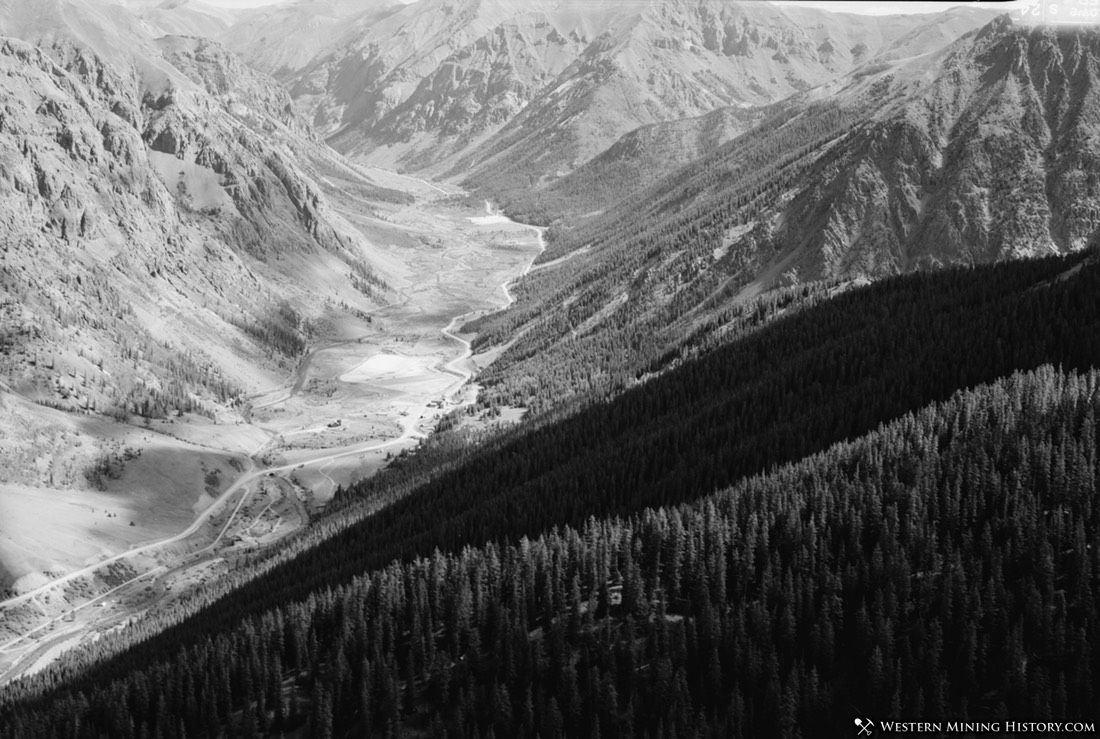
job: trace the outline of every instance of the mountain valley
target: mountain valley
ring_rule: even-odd
[[[805,4],[698,0],[294,0],[241,10],[190,0],[0,0],[0,736],[812,736],[850,735],[852,716],[1093,721],[1100,658],[1100,526],[1096,514],[1100,158],[1100,31],[1091,26],[1055,27],[966,5],[935,13],[851,14]]]
[[[467,402],[459,388],[471,373],[460,336],[440,334],[454,318],[500,304],[500,287],[536,254],[535,232],[481,214],[482,208],[412,179],[361,169],[326,147],[293,109],[285,91],[213,42],[189,37],[141,38],[120,75],[81,39],[133,31],[125,22],[97,17],[94,4],[62,4],[48,52],[17,39],[3,41],[5,115],[0,136],[4,208],[3,397],[0,559],[0,590],[16,597],[0,603],[4,678],[34,666],[26,652],[42,655],[40,636],[64,631],[66,645],[133,616],[114,570],[171,583],[159,570],[180,571],[184,582],[214,577],[244,551],[268,544],[304,525],[335,491],[417,442],[449,408]],[[186,550],[200,549],[197,565],[174,544],[146,546],[183,532]],[[5,28],[43,42],[13,13]],[[262,466],[280,477],[259,485]],[[111,605],[86,622],[90,605]],[[144,546],[141,556],[116,558]],[[218,546],[231,541],[228,560]]]

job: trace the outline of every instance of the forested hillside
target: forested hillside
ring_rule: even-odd
[[[557,183],[503,199],[515,214],[549,226],[544,264],[522,282],[513,307],[476,323],[479,347],[507,346],[484,377],[489,402],[504,403],[518,385],[536,386],[555,397],[621,385],[632,371],[674,348],[702,322],[767,290],[823,280],[875,279],[916,269],[988,262],[1080,250],[1098,239],[1097,194],[1099,171],[1091,142],[1099,105],[1100,33],[1093,27],[1056,28],[1021,25],[1004,15],[935,52],[865,64],[841,79],[756,112],[760,119],[750,130],[706,151],[644,188],[630,172],[641,163],[669,160],[671,151],[711,127],[703,119],[637,130]],[[562,382],[565,369],[581,382]],[[540,409],[544,403],[535,396],[528,407]]]
[[[1011,713],[1026,719],[1089,719],[1095,698],[1098,583],[1096,482],[1100,373],[1067,374],[1045,367],[955,396],[846,444],[691,504],[567,528],[505,546],[490,545],[398,563],[245,620],[231,630],[199,640],[171,657],[142,664],[120,679],[62,692],[51,704],[4,709],[4,737],[81,734],[176,736],[250,735],[301,730],[313,737],[340,734],[464,736],[630,736],[639,731],[747,737],[837,734],[856,714],[996,720]]]
[[[470,324],[478,333],[475,346],[485,349],[517,337],[497,362],[481,374],[487,402],[519,402],[540,411],[548,399],[623,386],[636,371],[678,346],[702,324],[722,313],[733,314],[746,307],[744,286],[778,254],[773,248],[735,251],[724,247],[723,230],[731,224],[749,224],[758,212],[796,183],[814,177],[815,151],[845,134],[863,113],[825,103],[799,113],[782,108],[748,135],[737,138],[710,157],[700,172],[684,169],[656,186],[629,197],[612,212],[572,232],[555,226],[549,230],[549,246],[544,258],[563,261],[529,276],[517,288],[518,303],[510,309]],[[538,388],[542,396],[515,397],[515,382]],[[720,196],[699,189],[711,185],[722,183]],[[668,184],[679,178],[686,181],[681,189]],[[673,200],[660,196],[671,191]]]
[[[712,154],[723,144],[775,115],[789,100],[772,105],[747,108],[735,106],[721,108],[701,116],[657,123],[639,127],[626,134],[608,148],[567,175],[542,186],[506,187],[480,184],[497,199],[503,209],[519,221],[547,225],[556,220],[592,217],[659,182],[664,177],[691,162]]]
[[[433,477],[419,488],[208,612],[206,623],[229,623],[237,609],[281,603],[390,561],[495,540],[534,536],[558,524],[580,525],[591,515],[624,514],[648,505],[676,504],[781,464],[793,462],[965,388],[1048,363],[1085,370],[1100,365],[1100,265],[1090,261],[1064,281],[1054,279],[1082,261],[1077,257],[911,275],[850,292],[772,324],[613,398],[554,424],[517,432],[478,451],[455,470]],[[394,498],[401,470],[363,482],[353,493],[369,501]]]
[[[889,507],[879,496],[883,490],[907,506],[895,524],[831,504],[822,513],[831,523],[814,522],[815,532],[793,540],[797,543],[820,535],[822,543],[807,551],[828,552],[841,563],[832,575],[812,570],[803,584],[763,565],[764,561],[784,562],[799,549],[783,543],[791,525],[786,507],[775,508],[776,523],[767,523],[768,537],[758,539],[757,568],[728,567],[735,584],[760,578],[760,593],[810,587],[819,594],[823,582],[836,588],[843,607],[837,605],[832,639],[868,623],[882,625],[888,603],[897,608],[905,600],[879,576],[901,577],[902,563],[880,571],[875,546],[883,534],[844,534],[877,525],[895,527],[879,546],[882,554],[913,567],[904,578],[913,584],[932,577],[954,558],[991,552],[981,525],[990,517],[990,526],[1029,525],[1044,527],[1020,539],[1019,546],[1039,547],[1049,535],[1051,551],[1060,553],[1054,565],[1070,560],[1058,536],[1095,537],[1095,524],[1089,495],[1065,496],[1064,489],[1094,490],[1081,460],[1095,467],[1095,451],[1093,395],[1081,394],[1078,415],[1051,415],[1070,426],[1045,426],[1037,419],[1050,409],[1049,398],[1095,386],[1095,380],[1063,385],[1050,370],[1036,379],[1018,380],[919,417],[934,419],[943,413],[948,421],[906,421],[886,431],[874,431],[882,424],[951,396],[953,392],[1047,364],[1059,365],[1066,371],[1086,371],[1100,364],[1100,266],[1091,254],[899,277],[845,293],[769,323],[726,346],[689,361],[606,403],[598,404],[567,420],[530,431],[520,429],[469,456],[465,463],[432,479],[403,478],[399,468],[352,491],[372,508],[391,498],[400,487],[416,487],[410,494],[229,595],[183,623],[113,661],[87,672],[62,670],[29,682],[29,694],[54,691],[58,675],[65,675],[67,687],[41,704],[7,704],[0,719],[35,721],[33,705],[56,705],[65,691],[79,690],[91,704],[103,706],[87,716],[94,721],[113,721],[111,706],[132,700],[133,716],[156,716],[159,710],[175,722],[182,716],[188,734],[201,733],[187,716],[197,711],[220,726],[239,720],[271,726],[271,722],[325,721],[331,715],[337,724],[357,725],[360,700],[368,701],[376,730],[431,726],[430,706],[439,709],[438,722],[457,726],[484,713],[472,708],[486,700],[511,702],[511,717],[522,727],[530,685],[533,722],[562,722],[568,731],[591,730],[596,714],[612,703],[577,699],[593,690],[606,690],[607,673],[622,704],[600,718],[601,731],[614,730],[615,722],[660,720],[644,711],[657,710],[645,696],[657,686],[676,685],[682,699],[663,718],[679,727],[711,726],[723,731],[758,731],[789,711],[775,708],[792,700],[808,716],[843,708],[836,697],[865,695],[860,662],[811,651],[806,645],[829,638],[811,633],[807,594],[799,600],[767,600],[751,609],[753,590],[719,589],[685,603],[684,583],[642,577],[642,583],[625,584],[632,576],[626,563],[611,566],[596,579],[581,577],[581,601],[573,600],[572,571],[555,571],[539,580],[533,597],[542,599],[544,590],[558,588],[568,595],[549,596],[518,622],[520,610],[497,611],[487,622],[480,611],[447,637],[438,634],[442,622],[425,611],[413,620],[414,607],[386,595],[384,606],[398,608],[412,634],[424,627],[436,637],[410,641],[406,631],[388,638],[383,615],[363,627],[355,626],[359,611],[381,590],[353,580],[397,560],[408,562],[437,550],[456,555],[466,546],[480,546],[491,540],[508,547],[524,536],[537,537],[560,525],[583,527],[591,516],[630,516],[646,506],[679,505],[732,484],[742,485],[734,500],[752,490],[779,490],[785,497],[804,489],[789,482],[820,475],[830,483],[811,487],[819,495],[846,495],[847,484],[864,491],[855,498],[878,513]],[[983,711],[1041,684],[1049,684],[1050,698],[1036,692],[1035,711],[1081,709],[1085,678],[1068,672],[1069,666],[1045,656],[1031,661],[1032,670],[1003,685],[989,683],[1018,654],[1011,649],[1040,650],[1028,625],[1017,635],[1013,607],[1028,624],[1034,623],[1035,597],[1029,587],[1004,585],[1005,592],[992,594],[1007,606],[998,617],[1010,619],[1005,643],[985,643],[1003,633],[984,622],[978,633],[935,626],[942,610],[923,601],[916,611],[902,610],[917,630],[903,632],[912,640],[907,651],[880,628],[865,630],[863,655],[881,665],[886,693],[872,695],[874,701],[921,700],[929,711],[939,706],[959,707],[965,697],[971,710]],[[544,663],[529,662],[530,683],[520,684],[499,676],[489,655],[499,656],[503,650],[478,647],[514,638],[525,627],[531,650],[545,637],[544,648],[558,650],[553,673]],[[573,609],[576,623],[601,618],[601,608],[587,588],[610,588],[621,578],[628,610],[643,608],[629,621],[621,611],[615,619],[560,634],[570,619],[557,620],[544,609]],[[965,639],[981,660],[969,668],[938,662],[917,647],[926,640]],[[1072,645],[1075,638],[1090,643],[1096,612],[1086,592],[1087,608],[1073,607],[1073,626],[1063,631],[1043,630]],[[729,602],[725,626],[707,621],[714,642],[705,642],[706,659],[687,658],[706,616],[695,608]],[[1025,399],[1008,405],[993,403],[996,435],[965,431],[967,424],[980,422],[970,410],[998,393]],[[804,630],[760,632],[761,612],[788,601]],[[1012,538],[998,532],[992,542],[1027,582],[1041,558],[1019,555]],[[921,694],[892,682],[898,673],[922,685],[940,684],[925,677],[942,672],[949,677],[942,695]],[[588,538],[605,536],[617,542],[639,522],[593,524]],[[569,677],[561,668],[565,655],[594,639],[580,664],[586,669]],[[798,463],[834,443],[872,433],[864,445]],[[717,644],[723,699],[716,704],[711,677],[697,671],[713,669],[709,650]],[[345,670],[339,657],[344,617],[352,634],[370,642],[363,652],[344,645]],[[418,577],[418,565],[409,570],[394,569],[374,577],[378,583]],[[1051,494],[1064,506],[1086,506],[1054,522],[1049,515]],[[969,583],[951,604],[960,620],[981,613],[981,608],[957,608],[970,593]],[[452,566],[437,555],[432,583],[447,582]],[[726,648],[739,638],[737,628],[761,643],[752,650]],[[992,558],[965,563],[966,573],[990,572],[996,560]],[[612,653],[625,660],[627,652],[648,670],[612,666]],[[367,697],[361,697],[361,660],[364,653],[370,663]],[[300,674],[300,667],[316,656],[325,667],[319,674]],[[627,547],[636,561],[658,556],[641,544]],[[838,462],[853,449],[867,449],[858,464]],[[848,565],[856,561],[876,573],[870,582]],[[781,465],[792,465],[776,477],[753,478]],[[734,714],[747,723],[741,729],[721,723]],[[974,668],[986,683],[959,680]],[[729,667],[748,659],[756,672]],[[1015,456],[1005,447],[1010,441],[1026,450]],[[1019,404],[1039,404],[1031,415],[1023,414]],[[753,507],[774,496],[753,493]],[[740,536],[728,538],[728,547],[746,546]],[[688,631],[672,638],[660,625]],[[160,707],[148,714],[139,713],[153,699]],[[503,582],[520,584],[522,577],[502,574]],[[475,626],[486,629],[471,643],[469,633]],[[626,648],[647,643],[646,639],[656,639],[639,653]],[[463,704],[464,716],[452,712],[453,700]],[[173,686],[162,699],[154,698],[161,686]],[[941,466],[922,455],[943,454]],[[1006,494],[1029,497],[1017,506]],[[1034,517],[1017,517],[1016,511],[1039,511]],[[928,538],[927,526],[938,526],[935,540]],[[416,602],[416,589],[410,579],[408,597]],[[479,561],[480,553],[467,553],[465,562]],[[283,634],[282,647],[274,648],[275,633]],[[1095,573],[1084,579],[1095,593]],[[889,619],[895,635],[902,633],[894,618]],[[229,691],[219,688],[219,680],[235,685]],[[906,520],[903,539],[894,535]],[[842,486],[834,478],[841,474],[849,482]],[[773,655],[776,663],[775,681],[771,679]],[[562,542],[575,541],[573,535],[563,534]],[[888,542],[900,548],[882,552]],[[285,682],[282,694],[271,686]],[[357,505],[351,504],[346,515],[353,516]],[[884,464],[882,477],[872,471]],[[607,543],[606,552],[621,551]],[[118,689],[105,687],[120,679]],[[970,643],[983,633],[982,644]],[[931,552],[945,546],[936,559]],[[1047,453],[1056,455],[1052,468]],[[986,453],[993,464],[981,462]],[[699,572],[694,565],[682,571]]]

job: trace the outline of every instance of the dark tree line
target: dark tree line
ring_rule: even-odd
[[[314,544],[174,626],[102,664],[67,663],[6,692],[11,717],[48,702],[16,704],[20,695],[60,696],[65,690],[87,695],[160,662],[171,673],[171,655],[195,650],[228,638],[263,615],[297,608],[393,562],[495,542],[499,549],[563,525],[583,527],[591,516],[628,516],[644,507],[674,506],[868,433],[887,422],[951,396],[953,392],[1049,363],[1083,371],[1100,365],[1100,266],[1091,255],[902,276],[837,296],[747,331],[740,339],[691,360],[611,400],[560,420],[524,424],[475,449],[463,448],[448,467],[419,466],[414,459],[345,492],[340,517],[357,522],[318,531]],[[1044,438],[1025,443],[1030,474],[1060,483],[1087,450],[1078,443],[1075,454],[1036,461],[1050,444]],[[326,717],[327,697],[308,698],[315,676],[283,673],[285,694],[299,696],[279,721],[308,720],[306,706]],[[975,461],[956,460],[967,475],[992,475],[989,496],[1009,477],[1001,467],[985,468],[981,454],[994,441],[976,435],[967,449]],[[862,516],[842,531],[875,562],[874,540],[848,536],[866,522]],[[895,676],[897,653],[880,646],[883,675]],[[1035,424],[1003,425],[1001,436],[1027,436]],[[242,704],[228,700],[216,721],[233,721]],[[915,490],[916,472],[899,462],[898,479]],[[1006,580],[999,598],[1032,597]],[[819,573],[810,578],[816,588],[834,588],[837,578]],[[962,438],[953,430],[936,438],[939,452]],[[773,537],[765,540],[761,555],[786,556]],[[664,611],[688,619],[682,602],[668,600]],[[989,617],[974,626],[982,635],[1003,625]],[[695,683],[687,681],[694,717],[700,714]],[[764,712],[745,726],[760,728],[775,714]],[[979,527],[964,535],[988,550]],[[215,686],[214,678],[195,667],[195,680]],[[964,509],[940,506],[931,521]],[[1045,527],[1053,508],[1033,508]],[[563,721],[577,721],[556,696]],[[1015,508],[1000,498],[1003,517],[1013,517]],[[820,545],[839,546],[844,540],[834,533]],[[863,461],[847,470],[862,482]],[[276,719],[256,711],[257,726]],[[1037,481],[1025,493],[1047,495]],[[910,683],[891,691],[908,699]],[[777,656],[783,682],[790,666]],[[909,579],[941,578],[920,570]],[[1040,386],[1062,387],[1047,374]],[[1028,392],[1041,398],[1055,392],[1039,388]],[[1050,671],[1052,702],[1060,692]],[[952,478],[952,486],[968,485],[966,476]],[[793,666],[801,692],[804,674]],[[231,673],[236,661],[219,659]],[[929,701],[952,700],[949,691]],[[1062,446],[1067,431],[1050,443]],[[444,725],[458,719],[441,714]]]
[[[189,641],[233,623],[241,614],[294,600],[391,561],[496,540],[535,536],[557,524],[581,525],[588,516],[630,513],[645,506],[677,504],[775,466],[797,460],[971,386],[1049,362],[1083,370],[1100,365],[1100,265],[1088,262],[1068,280],[1052,280],[1081,260],[1059,258],[903,276],[856,290],[779,320],[614,398],[552,423],[523,426],[464,455],[457,464],[433,471],[399,468],[353,486],[346,496],[358,496],[371,514],[173,629],[147,649],[176,640]],[[350,504],[345,515],[354,519],[356,507]]]
[[[545,259],[574,255],[552,270],[526,278],[517,288],[518,302],[508,310],[473,322],[478,348],[509,343],[522,325],[523,332],[483,375],[485,403],[522,405],[540,413],[568,396],[594,397],[623,390],[636,372],[670,350],[676,350],[692,323],[688,315],[705,319],[726,309],[739,291],[779,254],[780,246],[763,238],[751,249],[725,250],[729,229],[755,223],[762,211],[773,206],[777,196],[813,176],[826,165],[820,155],[824,146],[852,133],[863,112],[826,103],[799,109],[779,109],[764,122],[695,163],[672,172],[656,186],[628,197],[596,218],[578,220],[575,212],[550,228]],[[543,223],[551,216],[532,216],[521,201],[508,212]],[[537,197],[548,203],[550,192],[539,191]]]
[[[145,648],[151,653],[174,640],[190,641],[234,622],[241,614],[303,597],[313,589],[335,585],[366,569],[431,551],[537,534],[556,524],[580,524],[590,515],[629,513],[643,506],[677,503],[782,463],[795,461],[837,441],[858,436],[904,413],[949,396],[954,391],[1048,362],[1084,369],[1100,364],[1100,313],[1096,299],[1100,268],[1087,260],[1071,279],[1051,280],[1075,266],[1074,259],[1051,259],[905,276],[857,290],[779,320],[612,400],[555,423],[526,425],[460,459],[459,464],[430,476],[400,468],[354,487],[348,495],[360,497],[372,514],[163,635]],[[346,516],[354,519],[357,508],[349,505]],[[141,649],[128,659],[142,660]]]
[[[305,351],[308,327],[296,310],[289,303],[283,302],[270,311],[257,318],[245,315],[223,317],[227,322],[238,328],[261,344],[286,356],[292,358],[299,356]]]
[[[870,431],[879,424],[949,396],[954,391],[1048,362],[1084,369],[1098,365],[1100,312],[1097,301],[1100,267],[1087,257],[1069,279],[1055,280],[1078,264],[1074,259],[1052,259],[900,277],[842,295],[750,331],[743,338],[678,367],[613,400],[557,422],[526,424],[477,449],[462,449],[455,462],[432,473],[414,464],[400,466],[347,492],[342,516],[353,521],[360,509],[374,514],[325,538],[319,533],[317,545],[92,674],[114,674],[180,643],[192,643],[235,624],[243,615],[299,599],[391,561],[493,540],[510,541],[562,524],[580,525],[589,515],[626,514],[648,505],[675,504]]]
[[[1096,498],[1100,373],[1068,374],[1046,367],[952,397],[847,443],[689,504],[569,527],[509,545],[488,545],[393,564],[244,619],[234,627],[137,666],[115,679],[58,691],[49,703],[6,706],[2,736],[244,736],[300,731],[308,735],[543,736],[811,736],[849,732],[852,715],[915,716],[927,719],[1095,720],[1100,563]]]

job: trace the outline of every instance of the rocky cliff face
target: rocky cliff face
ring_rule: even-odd
[[[942,264],[973,263],[1081,249],[1097,234],[1097,132],[1100,121],[1097,76],[1100,71],[1100,33],[1092,29],[1059,30],[1016,26],[1005,16],[933,53],[910,59],[881,58],[835,83],[787,100],[747,131],[576,230],[563,244],[632,244],[639,213],[672,235],[665,242],[717,258],[695,262],[690,274],[745,284],[778,264],[801,279],[871,277]],[[629,154],[632,147],[658,153],[662,146],[644,141],[662,132],[662,143],[677,143],[669,123],[634,132],[562,182],[568,184],[614,153]],[[700,118],[685,130],[707,130]]]
[[[141,36],[140,25],[118,8],[80,2],[52,2],[27,15],[18,3],[0,24],[0,31],[24,34],[24,39],[0,38],[0,238],[5,250],[0,272],[0,380],[28,397],[58,406],[116,413],[191,410],[213,413],[292,355],[319,303],[297,272],[303,260],[338,265],[332,289],[368,307],[370,299],[346,283],[348,272],[368,272],[358,234],[328,210],[312,162],[331,156],[276,83],[247,67],[215,43],[190,38]]]
[[[1100,35],[1095,31],[1016,27],[1005,17],[972,34],[932,60],[889,68],[860,80],[840,96],[878,111],[822,155],[814,181],[799,189],[786,206],[774,211],[784,224],[773,232],[774,241],[799,248],[809,275],[840,276],[858,273],[873,275],[937,264],[984,261],[1079,249],[1092,240],[1099,226],[1097,204],[1099,170],[1096,137],[1100,116],[1097,82]]]

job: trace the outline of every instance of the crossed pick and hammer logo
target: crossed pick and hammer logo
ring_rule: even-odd
[[[868,718],[860,718],[856,717],[854,721],[855,726],[858,728],[857,736],[871,736],[873,732],[874,724],[872,719]]]

